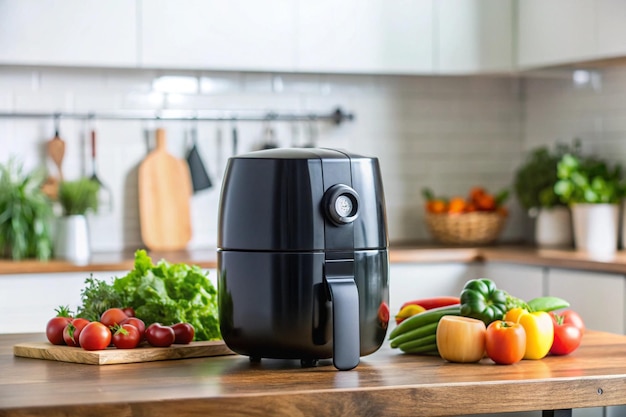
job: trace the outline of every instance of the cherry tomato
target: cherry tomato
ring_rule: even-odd
[[[123,324],[129,324],[135,326],[139,331],[141,339],[142,341],[145,337],[145,331],[146,327],[144,322],[140,319],[135,317],[129,317],[123,321],[119,324],[125,325]]]
[[[47,338],[52,344],[57,345],[61,345],[65,344],[63,333],[65,328],[67,324],[71,322],[72,318],[68,317],[60,317],[56,316],[49,320],[46,326],[46,334]]]
[[[86,350],[99,350],[106,349],[111,342],[111,332],[108,327],[100,322],[91,322],[85,326],[81,332],[79,338],[79,342],[81,347]]]
[[[485,348],[488,356],[497,364],[513,364],[523,359],[526,348],[526,333],[521,324],[510,321],[497,320],[493,322],[487,327]]]
[[[575,325],[573,322],[566,323],[564,315],[552,314],[552,319],[554,327],[554,338],[550,353],[554,355],[566,355],[576,350],[579,346],[581,342],[583,334],[583,330]],[[577,314],[573,316],[575,321],[577,320],[576,315],[580,318]]]
[[[129,317],[136,317],[136,315],[134,309],[131,307],[126,307],[121,310]]]
[[[189,344],[194,339],[195,331],[194,327],[188,323],[178,323],[170,326],[174,331],[175,335],[175,339],[174,343],[179,344]]]
[[[121,323],[124,320],[128,318],[128,316],[122,309],[118,308],[111,308],[102,313],[99,321],[107,327],[111,327]]]
[[[147,327],[145,333],[146,339],[150,345],[157,347],[167,347],[173,344],[175,340],[175,334],[174,330],[170,327],[161,325],[160,323],[154,323]]]
[[[82,330],[86,325],[90,323],[89,320],[82,318],[74,318],[71,322],[67,324],[63,332],[63,337],[65,342],[68,346],[75,347],[79,346],[79,337]]]
[[[121,325],[117,325],[113,327],[113,331],[112,340],[114,346],[121,349],[131,349],[137,347],[141,340],[141,335],[138,328],[131,324],[123,324]]]
[[[565,324],[572,324],[576,327],[580,329],[583,334],[585,331],[585,325],[580,315],[572,310],[566,310],[561,312],[551,312],[549,313],[552,317],[558,319],[556,320],[561,320],[557,317],[562,317],[562,323]]]

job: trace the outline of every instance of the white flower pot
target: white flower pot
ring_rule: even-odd
[[[535,242],[540,247],[571,247],[573,243],[571,215],[569,207],[560,206],[550,208],[543,208],[539,209],[535,224]]]
[[[575,245],[577,250],[588,252],[591,256],[608,257],[613,256],[617,249],[617,245],[619,232],[619,205],[615,204],[573,204],[571,208],[574,230]]]
[[[54,249],[56,258],[63,259],[78,264],[84,264],[88,263],[90,256],[90,250],[88,226],[86,217],[83,215],[71,215],[61,217],[57,219],[55,234],[55,240]]]

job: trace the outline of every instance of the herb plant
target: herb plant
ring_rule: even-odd
[[[82,304],[77,311],[77,317],[85,318],[90,321],[99,321],[101,314],[111,308],[116,308],[125,307],[121,295],[116,292],[112,285],[105,281],[96,279],[92,275],[85,280],[85,286],[80,292]]]
[[[565,204],[584,203],[602,203],[617,204],[624,195],[624,185],[622,181],[622,174],[621,167],[618,163],[611,167],[607,162],[597,158],[589,157],[585,158],[570,154],[564,154],[558,164],[557,174],[559,179],[554,187],[554,191]]]
[[[563,155],[569,153],[573,155],[578,155],[580,150],[580,145],[579,141],[575,141],[572,146],[564,144],[557,144],[554,149],[544,146],[533,149],[528,155],[521,167],[515,173],[514,188],[519,201],[523,208],[527,210],[542,208],[550,208],[564,204],[555,192],[554,187],[558,180],[557,171],[557,166]]]
[[[6,164],[0,164],[0,255],[17,260],[25,258],[36,258],[40,260],[48,260],[52,253],[52,243],[49,228],[49,223],[52,217],[52,210],[51,203],[41,190],[40,186],[44,179],[44,172],[39,169],[28,174],[24,173],[22,164],[11,158]]]
[[[62,181],[59,186],[58,199],[63,209],[64,215],[84,215],[90,210],[96,211],[98,206],[98,201],[97,196],[99,189],[99,183],[88,178],[82,178],[74,181]]]

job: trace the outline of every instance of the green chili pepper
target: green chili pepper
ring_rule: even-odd
[[[461,306],[460,308],[462,316],[469,317],[481,320],[487,325],[496,320],[501,320],[507,310],[507,304],[509,301],[509,295],[504,291],[496,288],[495,283],[489,279],[482,278],[468,281],[465,285],[460,296]]]

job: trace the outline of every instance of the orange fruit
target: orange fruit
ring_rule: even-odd
[[[433,200],[429,200],[427,203],[426,207],[428,212],[433,213],[442,213],[446,211],[447,210],[447,206],[445,201],[439,199],[435,199]]]
[[[487,193],[486,191],[483,187],[475,186],[470,189],[469,198],[469,200],[475,203],[476,203],[479,198],[483,195]]]
[[[478,210],[485,211],[494,211],[496,208],[495,197],[490,194],[484,194],[477,198],[476,203]]]
[[[464,198],[460,197],[454,197],[449,201],[448,208],[448,213],[463,213],[465,210],[466,206],[466,202]]]

